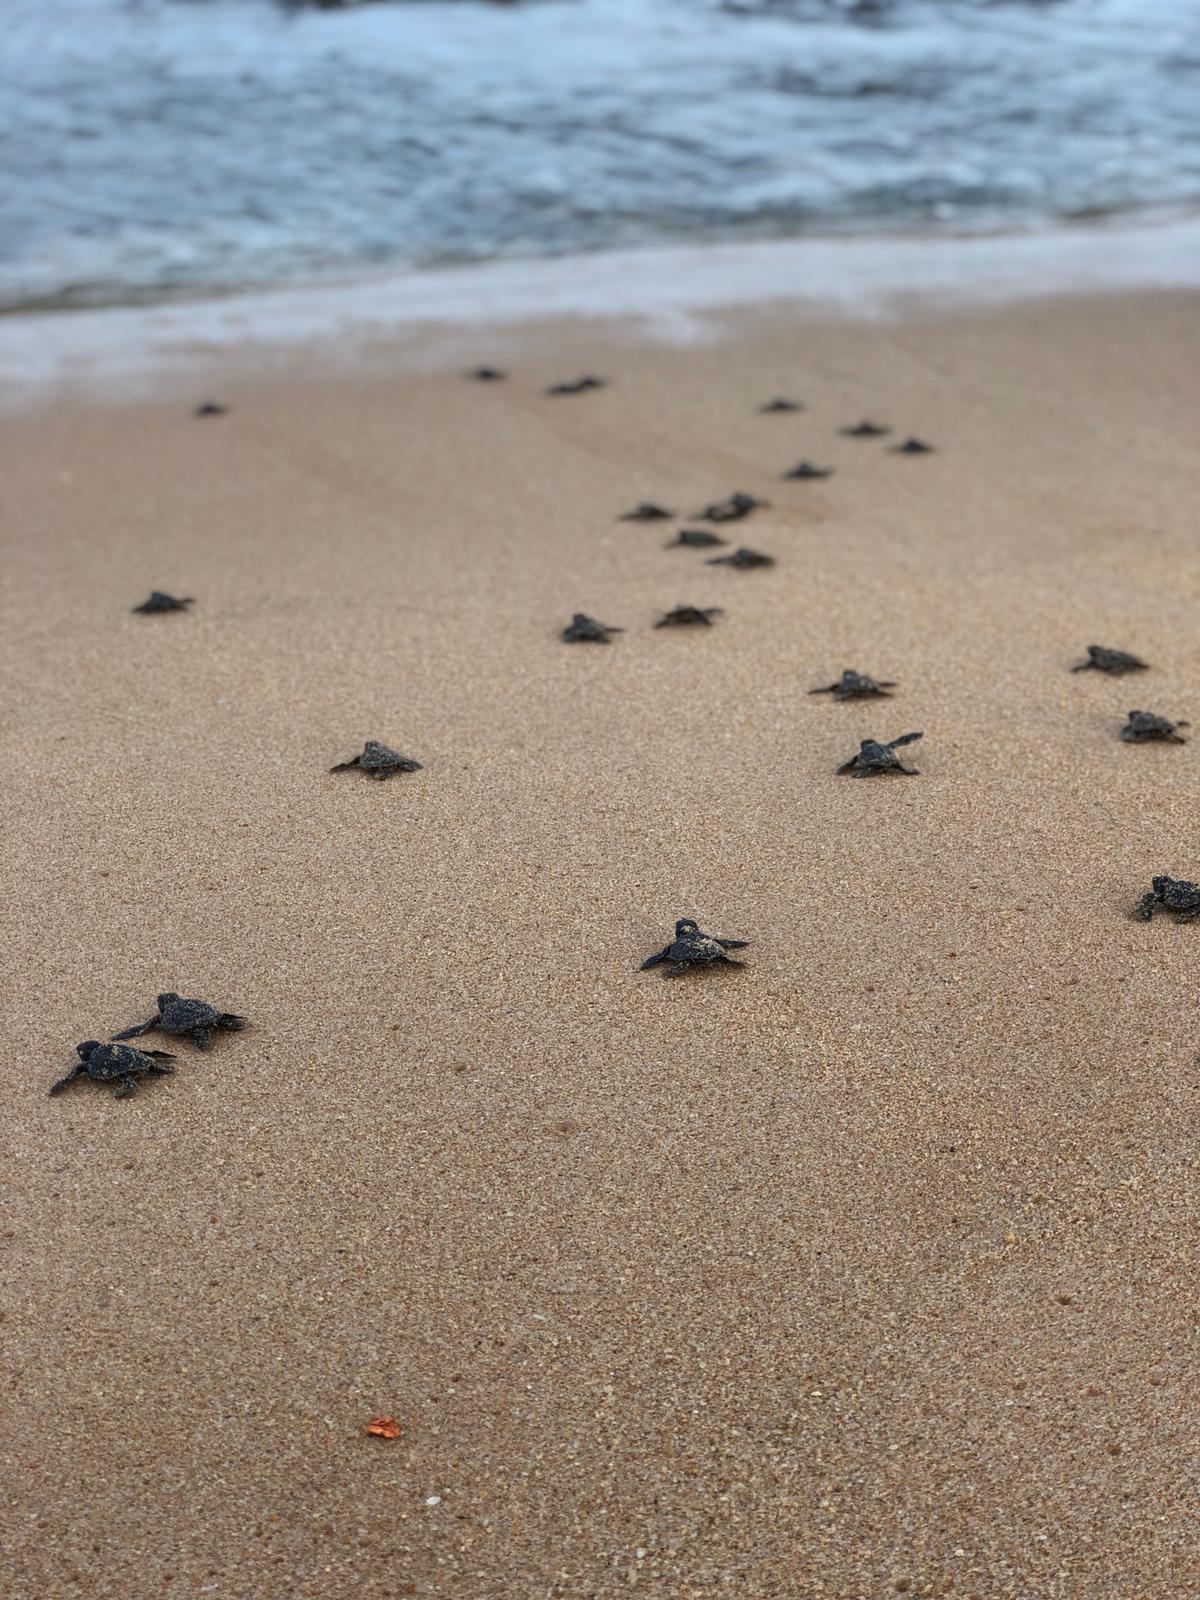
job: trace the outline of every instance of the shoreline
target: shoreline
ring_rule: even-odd
[[[548,327],[569,321],[607,324],[606,335],[687,346],[722,337],[721,317],[746,311],[843,320],[885,321],[1066,296],[1172,291],[1200,286],[1200,218],[1151,224],[1084,224],[1016,234],[807,239],[495,261],[479,266],[361,278],[339,283],[125,307],[16,313],[0,319],[0,406],[12,411],[68,392],[128,399],[187,377],[315,355],[345,368],[381,342],[410,349],[390,351],[413,371],[444,369],[463,359],[465,331],[474,334],[469,348],[483,355],[523,327]]]

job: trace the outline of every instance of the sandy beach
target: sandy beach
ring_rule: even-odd
[[[1191,1600],[1200,1590],[1197,1328],[1197,929],[1128,915],[1155,873],[1199,878],[1200,662],[1195,293],[1054,300],[883,323],[814,319],[779,306],[725,316],[719,340],[673,347],[636,341],[600,318],[477,331],[440,367],[412,333],[357,367],[310,352],[228,365],[135,399],[66,396],[5,418],[2,458],[6,915],[4,962],[4,1585],[12,1600],[707,1597],[784,1600]],[[145,1019],[161,989],[201,996],[251,1021],[124,1102],[89,1081],[47,1099],[76,1045]],[[771,502],[728,535],[776,557],[774,569],[739,573],[665,544],[677,525],[618,522],[641,499],[690,513],[737,488]],[[745,967],[667,981],[638,968],[682,916],[749,942]],[[913,731],[919,779],[835,777],[860,740]],[[385,784],[327,771],[372,737],[424,763]],[[1118,729],[1134,706],[1195,724],[1187,747],[1123,745]],[[849,666],[899,683],[893,700],[844,705],[807,694]],[[1122,679],[1069,671],[1093,641],[1136,652],[1153,670]],[[626,629],[606,648],[560,642],[575,610]],[[725,608],[711,630],[654,630],[677,602]],[[190,614],[132,616],[153,587],[196,598]],[[591,370],[612,380],[595,394],[549,400],[544,386]],[[896,430],[876,443],[839,436],[865,416]],[[819,483],[780,479],[802,457],[835,470]],[[507,383],[464,382],[479,361],[507,367]],[[886,447],[912,433],[937,449],[910,459]],[[805,402],[800,415],[759,415],[775,394]],[[365,1435],[378,1414],[398,1419],[396,1440]],[[230,414],[198,421],[191,406],[214,395]]]

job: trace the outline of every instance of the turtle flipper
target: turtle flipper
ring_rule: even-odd
[[[48,1092],[51,1097],[58,1095],[72,1082],[85,1071],[84,1065],[80,1064],[72,1068],[68,1073],[52,1084]]]
[[[731,965],[735,967],[745,967],[745,962],[732,958],[727,955],[723,955],[717,958],[719,964]]]
[[[714,941],[725,950],[744,948],[748,947],[749,941],[745,940],[731,939],[716,937]]]
[[[923,736],[923,732],[912,732],[901,736],[893,740],[888,742],[887,748],[893,750],[921,739]]]
[[[119,1084],[115,1092],[115,1097],[119,1099],[129,1098],[136,1092],[137,1086],[136,1078],[130,1073],[121,1077]]]
[[[676,962],[669,965],[667,969],[663,974],[664,978],[676,978],[685,974],[689,969],[689,963],[683,962]]]
[[[246,1018],[237,1014],[221,1014],[216,1020],[213,1026],[224,1031],[242,1031],[246,1025]]]
[[[111,1036],[114,1041],[127,1039],[143,1035],[157,1027],[162,1019],[159,1013],[144,1023],[122,1031]]]
[[[668,947],[648,958],[641,965],[639,970],[646,970],[657,966],[663,963],[667,958]]]
[[[360,755],[355,757],[345,762],[337,764],[328,769],[330,773],[334,773],[359,767],[361,763]]]
[[[206,1025],[192,1029],[189,1035],[195,1047],[205,1052],[211,1048],[212,1039],[211,1028]]]
[[[172,1075],[176,1069],[168,1063],[174,1058],[163,1052],[143,1052],[147,1054],[151,1054],[156,1058],[151,1066],[147,1070],[151,1073],[157,1075]]]

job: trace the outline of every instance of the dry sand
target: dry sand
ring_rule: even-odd
[[[5,1077],[6,1592],[13,1600],[447,1596],[1032,1597],[1180,1600],[1200,1592],[1197,1401],[1198,929],[1126,915],[1155,872],[1200,876],[1199,750],[1118,742],[1130,706],[1200,721],[1195,296],[1056,303],[884,327],[745,317],[708,349],[635,348],[598,324],[481,338],[470,359],[512,366],[506,385],[395,373],[229,372],[229,417],[197,422],[177,394],[133,406],[65,404],[8,422],[4,447]],[[123,1103],[88,1082],[47,1100],[77,1041],[138,1021],[166,987],[248,1013],[254,1024]],[[616,515],[643,497],[691,511],[736,487],[773,501],[734,536],[779,557],[774,571],[729,572]],[[750,941],[746,968],[667,983],[637,967],[683,914]],[[860,739],[921,729],[917,778],[855,783],[832,775]],[[386,785],[325,771],[375,736],[426,764]],[[894,701],[849,707],[805,695],[848,665],[901,681]],[[939,454],[910,460],[836,434],[866,414],[935,442]],[[1143,653],[1155,670],[1123,681],[1066,671],[1093,640]],[[681,600],[727,608],[710,633],[653,631],[655,614]],[[628,629],[609,647],[563,646],[557,632],[577,608]],[[548,401],[542,385],[590,368],[615,380],[603,393]],[[196,596],[192,615],[130,616],[152,586]],[[804,455],[838,469],[824,484],[778,481]],[[777,392],[808,402],[800,417],[755,414]],[[398,1441],[365,1437],[373,1413],[398,1417]]]

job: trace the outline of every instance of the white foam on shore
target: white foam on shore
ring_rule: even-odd
[[[714,313],[769,305],[790,307],[799,314],[875,319],[1064,294],[1180,289],[1200,286],[1200,219],[1134,226],[1080,226],[1019,235],[954,238],[884,238],[761,242],[516,260],[300,289],[290,288],[203,301],[103,310],[22,314],[0,319],[0,396],[10,407],[76,390],[122,395],[238,362],[253,367],[303,349],[340,360],[360,358],[382,341],[422,331],[421,365],[463,359],[463,335],[475,330],[474,356],[487,358],[476,330],[567,319],[611,319],[639,337],[682,343],[720,336]]]

